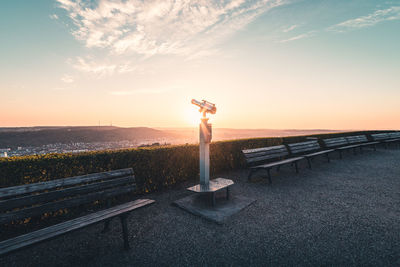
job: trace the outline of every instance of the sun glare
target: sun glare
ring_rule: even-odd
[[[194,126],[198,126],[200,123],[201,113],[197,110],[200,110],[195,106],[191,104],[188,106],[184,113],[185,118],[185,122],[191,127]]]

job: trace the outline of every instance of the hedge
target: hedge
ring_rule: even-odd
[[[4,158],[0,158],[0,187],[6,187],[49,180],[130,167],[134,170],[139,193],[153,192],[184,181],[197,181],[199,176],[198,145],[187,145],[152,147],[107,151],[86,152],[77,154],[67,153]],[[242,149],[276,145],[304,141],[310,136],[301,136],[242,139],[237,140],[213,142],[210,148],[211,176],[227,171],[246,167],[241,151]],[[353,132],[310,135],[314,137],[323,138],[350,135],[374,133],[378,131]]]

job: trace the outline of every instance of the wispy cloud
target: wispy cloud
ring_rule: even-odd
[[[291,42],[297,40],[303,39],[308,37],[312,37],[316,32],[317,31],[309,31],[309,32],[297,35],[287,39],[281,40],[280,39],[279,43],[284,43]]]
[[[199,50],[201,51],[191,53],[191,54],[185,59],[189,61],[190,60],[201,58],[205,57],[214,56],[218,54],[219,54],[219,50],[215,49],[210,49],[208,50]]]
[[[129,62],[120,63],[116,63],[98,62],[92,59],[88,59],[81,57],[77,57],[74,59],[69,59],[67,62],[74,68],[82,72],[89,73],[93,74],[98,76],[111,75],[115,73],[119,73],[121,74],[131,72],[137,69],[136,67],[131,65]]]
[[[194,51],[206,50],[231,34],[244,27],[262,13],[276,6],[284,4],[284,0],[234,0],[230,1],[196,0],[179,1],[173,0],[150,0],[146,1],[136,0],[129,1],[117,0],[102,0],[86,2],[79,0],[57,0],[61,8],[65,9],[74,26],[73,35],[84,43],[89,48],[95,47],[108,49],[114,54],[135,54],[149,56],[160,54],[176,54],[188,56]],[[115,67],[104,68],[94,69],[98,72],[112,72]],[[89,69],[85,65],[82,69]]]
[[[351,19],[338,24],[332,26],[327,29],[328,31],[345,32],[351,30],[363,28],[372,26],[384,21],[396,20],[400,20],[400,6],[392,6],[392,7],[385,9],[378,10],[371,14],[354,19]]]
[[[61,77],[61,81],[65,83],[70,83],[74,82],[74,80],[72,76],[67,74],[66,74]]]
[[[48,16],[51,17],[49,18],[56,20],[59,18],[58,15],[54,14]]]
[[[290,32],[291,31],[298,27],[300,25],[294,25],[290,26],[282,30],[284,33]]]
[[[155,94],[164,93],[175,89],[177,88],[155,88],[157,89],[151,88],[147,88],[149,89],[144,89],[128,90],[116,91],[112,91],[108,92],[112,95],[117,96],[125,96],[139,94]]]
[[[100,75],[113,74],[116,69],[117,66],[113,64],[109,65],[104,63],[97,63],[93,61],[89,61],[81,57],[77,57],[75,61],[72,64],[73,67],[78,70],[84,72]]]

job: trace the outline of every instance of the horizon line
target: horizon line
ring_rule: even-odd
[[[33,126],[0,126],[0,129],[9,128],[60,128],[77,127],[75,128],[82,127],[104,127],[125,128],[127,129],[132,128],[140,128],[163,129],[171,129],[169,130],[176,129],[196,129],[199,127],[193,126],[170,127],[148,126],[128,126],[106,125],[37,125]],[[241,128],[219,127],[213,127],[214,129],[237,130],[250,130],[254,131],[261,130],[272,130],[278,131],[282,130],[303,131],[357,131],[378,130],[382,131],[389,130],[400,130],[392,128],[380,129],[335,129],[313,128]]]

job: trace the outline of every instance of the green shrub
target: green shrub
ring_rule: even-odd
[[[195,181],[199,178],[198,145],[179,145],[177,146],[149,147],[143,148],[121,150],[88,152],[76,154],[52,154],[5,158],[0,158],[0,187],[6,187],[80,175],[124,168],[133,168],[136,177],[139,193],[152,192],[180,182],[191,180]],[[211,177],[221,172],[245,167],[245,162],[241,152],[242,149],[253,148],[305,141],[307,136],[259,138],[213,142],[210,147]],[[374,132],[354,132],[350,133],[340,133],[313,135],[313,137],[324,138],[348,135],[365,134]]]

